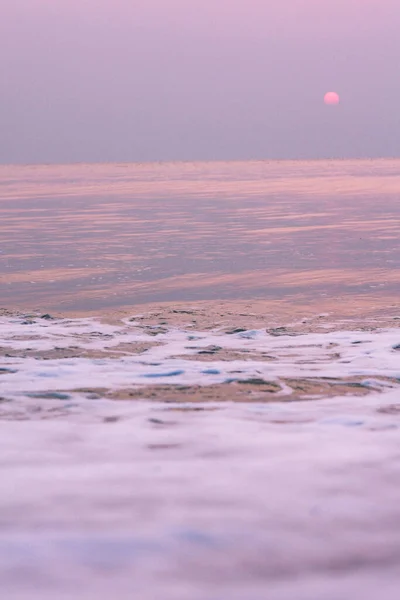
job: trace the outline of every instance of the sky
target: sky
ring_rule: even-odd
[[[0,10],[0,163],[46,163],[184,160],[296,159],[400,156],[400,0],[3,0]],[[342,100],[338,106],[324,106],[323,97],[327,91],[336,91]]]

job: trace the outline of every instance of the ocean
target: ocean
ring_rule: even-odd
[[[276,161],[139,164],[0,166],[0,460],[3,468],[0,519],[0,583],[5,597],[26,600],[136,598],[143,600],[330,600],[353,598],[397,600],[400,581],[400,479],[399,456],[400,400],[400,159],[345,161]]]
[[[324,296],[380,293],[379,297],[397,297],[399,289],[399,212],[400,160],[361,160],[357,161],[193,163],[0,167],[1,202],[0,213],[2,226],[0,275],[2,305],[9,307],[60,309],[64,311],[97,311],[154,302],[256,299],[285,299],[296,294],[305,296],[308,302]]]

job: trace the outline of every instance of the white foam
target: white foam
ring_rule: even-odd
[[[126,321],[118,325],[105,324],[93,319],[27,320],[21,317],[1,317],[0,322],[1,345],[11,355],[2,359],[2,368],[11,370],[1,375],[2,395],[12,399],[31,392],[72,390],[76,388],[103,387],[115,390],[130,386],[173,383],[191,385],[206,385],[220,383],[230,380],[245,380],[251,378],[260,378],[270,381],[299,377],[366,378],[366,385],[375,388],[387,385],[373,378],[380,377],[400,379],[400,353],[394,349],[400,342],[399,329],[382,329],[374,331],[335,331],[297,335],[271,335],[264,330],[255,330],[229,334],[221,330],[201,332],[170,329],[153,336],[137,323]],[[91,351],[107,351],[107,356],[100,358],[83,357],[41,360],[34,356],[35,351],[49,351],[55,348],[72,348]],[[211,361],[195,360],[197,353],[209,346],[218,346],[224,350],[242,352],[244,359],[219,360],[217,352]],[[120,354],[118,344],[133,344],[153,341],[158,344],[141,354]],[[12,352],[30,351],[33,356],[13,357]],[[268,361],[250,357],[262,352],[268,355]]]

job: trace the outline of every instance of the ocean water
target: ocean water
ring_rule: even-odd
[[[354,295],[376,292],[394,298],[399,291],[400,160],[361,160],[355,161],[193,163],[0,167],[0,217],[1,221],[0,262],[1,305],[8,307],[96,311],[143,303],[227,299],[281,298],[299,294],[311,299],[340,294]]]
[[[105,600],[115,594],[122,600],[351,600],[397,600],[400,583],[400,274],[400,160],[281,162],[0,167],[0,308],[0,462],[2,469],[0,505],[0,587],[5,598],[15,600]]]

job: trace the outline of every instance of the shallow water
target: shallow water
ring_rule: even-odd
[[[255,329],[223,328],[199,331],[190,322],[184,328],[144,325],[140,318],[125,319],[114,325],[103,323],[93,318],[77,319],[48,318],[20,316],[0,316],[1,344],[1,375],[4,417],[10,408],[14,411],[14,402],[21,403],[27,417],[33,404],[28,398],[53,398],[75,403],[94,394],[98,397],[123,397],[124,390],[138,389],[138,397],[144,398],[148,385],[157,384],[168,400],[167,384],[179,389],[184,400],[186,387],[191,396],[196,386],[220,388],[221,384],[227,384],[227,392],[220,394],[220,399],[233,399],[236,384],[247,385],[249,402],[258,399],[256,392],[261,390],[265,400],[291,400],[341,394],[344,388],[361,392],[380,391],[400,385],[400,331],[397,318],[392,321],[392,328],[372,328],[368,330],[328,330],[323,318],[313,333],[301,333],[292,328]]]
[[[393,297],[399,294],[400,160],[361,160],[357,161],[194,163],[0,167],[0,214],[2,229],[0,244],[0,270],[1,302],[3,306],[71,310],[97,310],[155,301],[273,298],[302,294],[314,299],[330,295],[379,292],[381,296]]]
[[[0,430],[0,461],[2,468],[2,491],[0,503],[0,580],[4,596],[24,600],[49,600],[53,598],[106,599],[113,593],[126,600],[136,593],[141,599],[190,600],[262,600],[313,600],[361,597],[394,600],[398,597],[400,553],[400,474],[398,449],[400,420],[400,333],[397,316],[390,327],[337,323],[336,328],[319,317],[313,332],[301,333],[297,326],[246,330],[242,328],[196,330],[189,322],[185,328],[152,326],[135,317],[111,325],[91,318],[69,319],[16,315],[2,315]],[[195,402],[194,393],[214,387],[218,391],[206,402]],[[232,401],[238,387],[243,393],[238,402]],[[150,385],[162,392],[146,396]]]
[[[399,424],[399,389],[390,389],[361,398],[349,396],[310,402],[195,405],[97,400],[76,401],[30,399],[37,410],[17,411],[12,419],[0,421],[0,451],[2,470],[0,557],[0,579],[5,597],[26,600],[49,600],[55,598],[86,600],[109,598],[112,593],[125,600],[136,594],[143,600],[211,600],[233,598],[240,600],[283,600],[312,600],[362,597],[368,600],[396,600],[398,596],[400,549],[399,521],[400,513]]]

